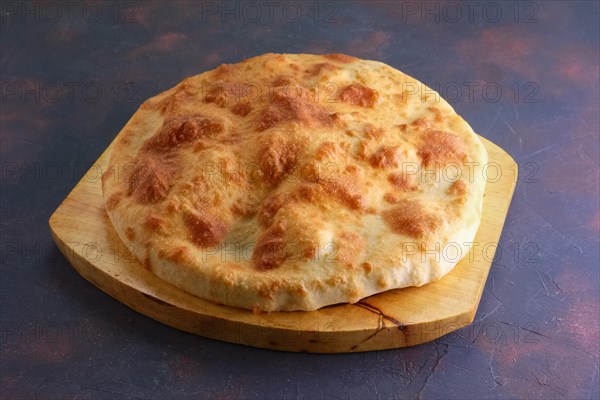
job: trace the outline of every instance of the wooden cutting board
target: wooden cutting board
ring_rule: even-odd
[[[249,311],[215,304],[186,293],[163,281],[142,267],[133,257],[115,233],[105,210],[100,177],[107,167],[111,145],[59,206],[50,219],[51,230],[58,247],[76,270],[86,279],[111,296],[137,311],[158,321],[182,330],[218,340],[280,350],[303,352],[355,352],[403,347],[428,342],[471,323],[474,318],[502,229],[517,180],[517,166],[514,160],[498,146],[482,138],[489,155],[488,181],[485,193],[482,220],[471,253],[463,258],[449,274],[439,281],[421,287],[393,290],[369,297],[356,304],[334,305],[310,312],[279,312],[255,314]]]

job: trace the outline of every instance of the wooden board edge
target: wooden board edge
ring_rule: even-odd
[[[326,329],[310,331],[293,329],[288,326],[275,325],[269,326],[259,326],[208,315],[204,315],[172,305],[160,299],[131,287],[107,274],[69,247],[56,230],[55,225],[50,227],[52,235],[59,249],[79,275],[108,295],[139,313],[157,321],[186,332],[225,342],[252,346],[266,349],[295,352],[325,353],[358,352],[372,350],[381,350],[381,344],[373,343],[367,348],[358,347],[352,348],[355,344],[364,342],[366,338],[372,338],[378,329],[374,322],[374,328],[357,331],[338,332]],[[391,340],[390,348],[397,347],[398,338],[394,336]]]
[[[377,310],[365,310],[374,316],[374,327],[362,330],[338,332],[327,329],[311,331],[290,329],[290,327],[274,325],[266,327],[200,314],[171,304],[142,291],[127,285],[98,268],[70,247],[63,239],[57,229],[55,218],[50,218],[51,233],[59,249],[75,270],[86,280],[108,295],[141,314],[182,331],[221,341],[280,351],[320,353],[339,353],[372,351],[413,346],[431,341],[462,327],[469,325],[472,321],[471,313],[467,312],[429,323],[418,323],[399,326],[389,322],[390,317],[381,315],[382,325],[375,323],[379,317]],[[439,329],[440,324],[452,329]],[[353,304],[358,308],[365,311],[359,304]],[[267,329],[269,334],[264,334]]]
[[[486,148],[492,147],[504,158],[503,163],[510,165],[514,165],[514,174],[513,183],[510,187],[510,189],[507,193],[508,200],[504,210],[504,217],[501,222],[496,240],[498,244],[501,239],[509,209],[513,199],[518,180],[519,172],[519,168],[518,164],[510,154],[497,144],[482,136],[478,135]],[[468,316],[469,323],[466,325],[470,325],[474,321],[485,287],[489,274],[493,265],[493,261],[492,260],[490,267],[485,274],[484,278],[484,282],[477,294],[475,305],[469,313],[469,318]],[[495,258],[495,250],[492,259]]]
[[[444,320],[428,323],[410,324],[403,327],[393,326],[389,324],[361,331],[348,331],[345,338],[338,331],[299,331],[278,326],[269,327],[273,332],[267,336],[262,330],[266,328],[212,316],[205,316],[178,307],[178,312],[185,314],[198,323],[191,325],[179,318],[172,318],[173,306],[148,294],[135,289],[135,296],[126,299],[122,294],[128,290],[108,290],[104,281],[112,281],[118,288],[131,290],[131,287],[113,278],[70,249],[58,232],[57,225],[58,212],[63,204],[83,183],[85,175],[60,204],[49,219],[49,223],[52,235],[60,250],[78,273],[101,290],[134,310],[155,320],[184,331],[217,340],[268,349],[298,352],[330,353],[370,351],[412,346],[432,341],[453,331],[469,325],[473,322],[483,291],[485,284],[481,287],[474,308],[457,315],[448,317]],[[509,154],[493,142],[481,137],[487,145],[494,146],[497,151],[517,166],[514,174],[518,174],[518,165]],[[98,165],[105,163],[116,137],[86,174]],[[516,185],[517,175],[515,175],[515,184],[511,186],[506,211],[508,212]],[[438,329],[440,323],[451,327],[443,330]],[[499,241],[505,220],[503,220],[498,236]],[[102,272],[99,277],[90,271]],[[487,280],[488,270],[483,281]]]

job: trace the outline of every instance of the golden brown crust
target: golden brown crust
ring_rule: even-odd
[[[131,227],[127,227],[125,231],[125,235],[126,237],[129,241],[133,241],[135,238],[135,230]]]
[[[214,213],[202,208],[200,210],[194,211],[189,211],[184,214],[184,220],[189,232],[191,241],[198,246],[203,248],[217,246],[223,241],[227,232],[227,227],[224,221]]]
[[[372,167],[386,169],[398,167],[400,161],[398,153],[398,146],[386,147],[382,146],[369,158],[369,162]]]
[[[401,172],[399,173],[393,173],[388,176],[388,180],[395,190],[405,192],[418,190],[418,186],[415,175]]]
[[[442,165],[452,162],[458,163],[464,160],[465,154],[463,141],[457,136],[450,132],[435,130],[427,130],[422,136],[420,145],[418,147],[418,153],[422,160],[425,166]]]
[[[447,192],[448,194],[453,195],[464,196],[467,192],[467,186],[463,180],[458,180],[451,184],[451,185]]]
[[[383,213],[384,219],[394,232],[418,239],[433,235],[441,224],[441,218],[434,214],[427,212],[424,206],[417,201],[405,199],[397,202],[395,206]]]
[[[280,267],[287,257],[286,244],[284,240],[286,231],[285,225],[281,222],[273,225],[266,230],[258,239],[253,255],[253,261],[256,267],[260,270],[266,270]]]
[[[426,252],[403,257],[402,243],[417,242],[426,250],[440,242],[472,239],[479,220],[484,184],[480,170],[487,157],[483,147],[468,125],[443,100],[406,90],[406,83],[423,88],[419,82],[383,64],[339,54],[321,55],[266,54],[185,79],[179,85],[146,101],[124,129],[113,147],[109,168],[102,180],[107,212],[121,239],[133,243],[136,255],[144,265],[165,280],[191,293],[221,303],[256,310],[310,310],[329,304],[356,300],[383,290],[427,283],[447,273],[456,261],[433,264]],[[474,180],[466,180],[466,161],[477,163]],[[455,169],[440,170],[451,163]]]
[[[157,133],[144,143],[142,150],[157,152],[166,152],[175,150],[180,146],[189,145],[193,142],[204,136],[217,134],[223,131],[223,124],[217,121],[205,118],[195,116],[187,117],[177,117],[166,120],[158,133]]]
[[[143,223],[144,227],[151,231],[155,231],[158,232],[160,228],[166,224],[166,220],[163,218],[157,215],[153,214],[148,214],[145,219]]]
[[[358,83],[353,83],[342,88],[340,92],[340,99],[344,102],[348,103],[355,106],[364,107],[373,107],[378,97],[378,92],[375,90]]]
[[[340,68],[328,62],[320,62],[322,63],[317,63],[311,66],[310,69],[307,69],[307,73],[310,75],[315,76],[321,75],[323,73],[338,71]]]
[[[241,102],[239,102],[232,106],[231,110],[234,114],[242,117],[246,117],[252,110],[252,107],[249,102],[245,101]]]
[[[173,179],[178,168],[177,164],[173,159],[167,158],[162,155],[156,156],[152,156],[142,153],[134,162],[132,169],[128,177],[127,195],[131,197],[139,203],[143,204],[154,203],[165,198],[169,192],[173,184]]]
[[[296,164],[300,148],[299,144],[291,140],[287,139],[282,135],[275,134],[270,136],[261,144],[260,150],[260,168],[267,180],[272,183],[278,183]]]
[[[107,210],[111,210],[117,207],[121,200],[123,196],[121,192],[117,192],[112,194],[106,199],[105,203]]]
[[[345,64],[354,62],[359,60],[357,58],[344,54],[336,53],[332,53],[334,54],[326,54],[322,56],[330,60]]]
[[[309,91],[302,87],[296,87],[295,93],[290,94],[290,82],[284,81],[279,77],[274,80],[273,84],[276,88],[269,103],[260,113],[255,123],[255,129],[260,132],[264,131],[270,128],[292,122],[305,125],[309,127],[330,126],[336,121],[335,115],[329,113],[322,107],[311,100]]]

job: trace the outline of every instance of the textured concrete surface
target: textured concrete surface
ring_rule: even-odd
[[[595,1],[479,2],[332,1],[328,2],[118,2],[1,2],[1,227],[0,322],[1,332],[0,396],[8,398],[304,398],[374,399],[395,398],[599,398],[599,102],[599,3]],[[520,163],[521,174],[493,266],[473,325],[428,344],[399,350],[343,355],[318,355],[283,353],[223,343],[183,333],[144,317],[108,297],[75,273],[53,244],[47,223],[52,212],[104,149],[143,100],[193,74],[266,52],[342,52],[388,63],[439,90],[476,131],[503,147]]]

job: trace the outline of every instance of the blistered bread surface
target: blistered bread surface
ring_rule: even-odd
[[[223,64],[214,70],[186,79],[175,87],[144,102],[124,128],[114,144],[103,184],[106,209],[116,232],[145,267],[182,290],[216,303],[262,311],[312,310],[331,304],[357,301],[373,294],[396,288],[419,286],[441,278],[467,253],[479,224],[485,183],[486,152],[474,131],[439,95],[420,82],[383,63],[358,59],[347,55],[267,54],[232,64]]]

